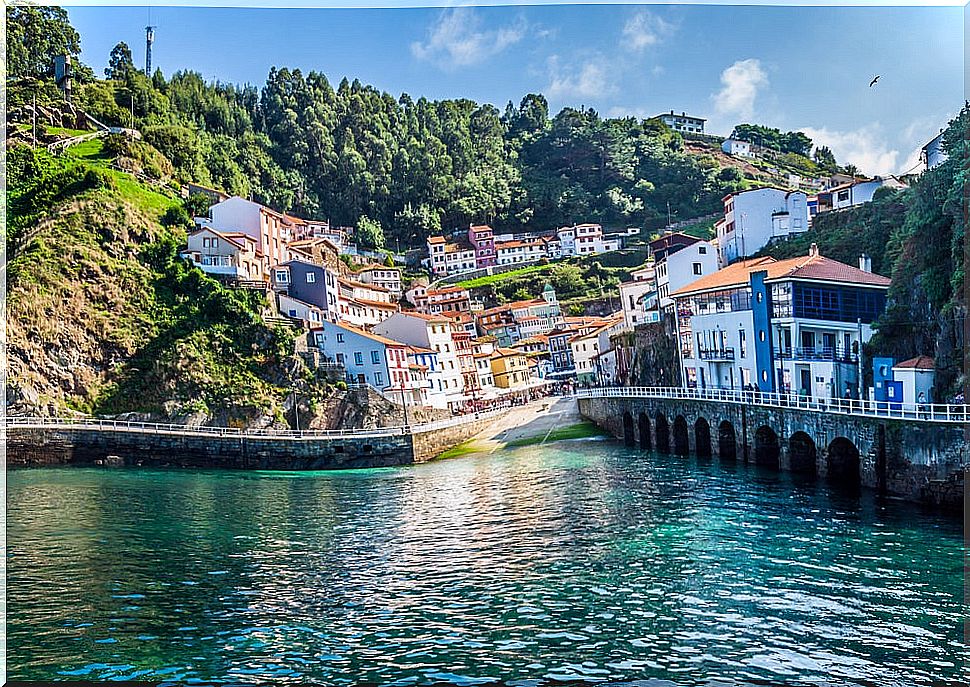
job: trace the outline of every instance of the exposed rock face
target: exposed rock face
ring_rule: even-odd
[[[625,333],[614,338],[614,343],[629,362],[629,374],[619,380],[621,384],[628,386],[680,386],[681,379],[674,324],[669,318],[659,323],[637,326],[632,335]]]

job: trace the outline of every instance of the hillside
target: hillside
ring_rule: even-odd
[[[308,403],[324,399],[328,391],[293,354],[292,333],[263,325],[260,315],[267,304],[259,293],[226,290],[197,270],[189,270],[175,253],[184,238],[184,227],[162,221],[181,205],[178,200],[108,166],[118,160],[98,154],[96,163],[78,156],[57,157],[16,144],[8,152],[8,215],[10,260],[8,270],[8,402],[14,411],[54,414],[72,411],[111,413],[138,412],[157,419],[184,419],[221,424],[284,424],[283,407],[292,388],[303,389]]]

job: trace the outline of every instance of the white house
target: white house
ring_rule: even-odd
[[[459,406],[463,398],[463,383],[461,369],[455,344],[451,335],[451,322],[447,317],[411,312],[397,312],[373,327],[373,332],[378,335],[401,341],[412,346],[433,350],[437,355],[440,369],[429,373],[428,377],[437,393],[434,398],[440,398],[444,405],[437,407]],[[431,400],[433,394],[429,394],[429,402],[437,402]]]
[[[681,247],[672,252],[667,253],[663,259],[657,261],[655,267],[656,290],[659,310],[668,311],[674,304],[670,294],[703,276],[716,272],[718,268],[717,250],[709,241],[698,241],[689,245]]]
[[[752,255],[771,242],[804,232],[809,228],[809,215],[806,196],[804,192],[771,187],[761,187],[728,195],[724,199],[724,217],[715,224],[717,236],[719,265],[723,267],[743,257]]]
[[[626,326],[631,329],[641,324],[659,321],[656,276],[654,264],[648,264],[648,266],[631,272],[631,280],[620,284],[619,289],[620,299]]]
[[[583,333],[578,334],[569,340],[578,383],[588,383],[613,381],[604,379],[598,358],[603,353],[611,349],[608,337],[624,328],[625,324],[623,314],[617,314],[607,319],[598,326]]]
[[[728,138],[723,142],[721,147],[723,152],[735,157],[754,157],[754,156],[751,150],[751,144],[747,141],[737,140],[739,139]]]
[[[401,269],[396,267],[389,267],[385,265],[371,264],[365,266],[357,271],[356,275],[359,281],[366,284],[379,286],[385,289],[397,297],[401,297],[402,289]]]
[[[683,133],[688,133],[703,134],[706,119],[694,116],[688,115],[684,112],[677,116],[672,109],[669,113],[663,113],[655,116],[671,129]]]
[[[547,257],[546,242],[541,239],[532,239],[530,240],[514,240],[495,243],[496,261],[498,265],[505,265],[523,263],[533,263]]]
[[[290,258],[287,244],[293,239],[290,220],[282,214],[260,204],[237,196],[233,196],[210,207],[211,226],[218,230],[243,233],[255,238],[263,258],[266,272],[274,265],[287,262]]]
[[[873,199],[875,192],[883,186],[893,189],[903,189],[907,186],[894,177],[877,177],[869,180],[855,181],[829,189],[826,193],[831,195],[831,209],[835,210],[842,209],[869,202]]]
[[[187,249],[180,254],[185,258],[191,260],[193,264],[212,276],[234,280],[242,280],[265,281],[267,276],[257,240],[249,235],[239,232],[223,232],[207,227],[191,233],[187,238]]]
[[[928,356],[921,355],[896,364],[892,368],[893,380],[902,383],[903,396],[900,401],[907,404],[920,403],[934,403],[933,394],[933,388],[935,380],[935,360]]]

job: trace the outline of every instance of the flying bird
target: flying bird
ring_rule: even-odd
[[[870,88],[874,86],[880,78],[880,75],[876,75],[872,80],[869,85]]]

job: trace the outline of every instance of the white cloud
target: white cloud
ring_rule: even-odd
[[[899,151],[888,146],[877,123],[849,131],[836,131],[824,128],[805,127],[798,130],[811,138],[816,146],[828,146],[834,154],[839,164],[852,164],[859,168],[862,173],[872,175],[885,175],[901,172]]]
[[[645,108],[633,108],[622,106],[613,106],[607,112],[607,116],[611,118],[619,118],[634,117],[638,119],[645,119],[649,118],[655,114]]]
[[[411,52],[416,58],[433,62],[446,69],[450,69],[478,64],[510,47],[524,38],[526,31],[525,21],[520,18],[516,23],[493,29],[484,28],[480,17],[470,8],[454,8],[442,12],[428,31],[427,41],[422,42],[418,41],[411,43]]]
[[[766,73],[757,59],[738,60],[723,71],[720,78],[722,89],[713,96],[715,107],[718,113],[725,115],[734,115],[744,119],[749,119],[753,116],[755,101],[760,90],[768,86],[769,81]]]
[[[672,32],[674,26],[659,17],[645,10],[641,10],[635,14],[627,21],[622,30],[623,44],[627,49],[636,52],[641,51],[648,47],[658,44]]]
[[[601,57],[595,57],[588,60],[579,65],[568,67],[562,66],[558,58],[555,54],[548,60],[550,82],[543,92],[552,98],[563,98],[576,97],[594,99],[615,93],[616,89],[607,63]]]

